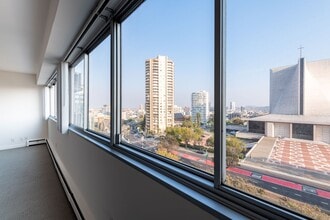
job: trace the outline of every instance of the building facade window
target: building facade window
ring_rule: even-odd
[[[259,122],[253,121],[249,121],[248,124],[248,128],[249,132],[254,133],[265,134],[265,122]]]
[[[294,138],[306,140],[313,140],[314,133],[313,132],[313,125],[311,124],[296,124],[296,123],[292,125],[292,137]]]

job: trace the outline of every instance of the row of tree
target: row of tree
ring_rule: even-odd
[[[204,131],[200,128],[198,124],[188,120],[183,122],[181,126],[170,127],[166,129],[166,135],[160,138],[160,141],[158,147],[160,148],[171,149],[176,148],[183,143],[186,148],[190,145],[196,145],[201,139],[203,135]],[[241,140],[235,137],[226,137],[226,162],[227,166],[233,166],[237,165],[240,159],[244,158],[245,149],[244,144]],[[209,146],[214,147],[214,134],[209,138],[207,139],[206,144]]]

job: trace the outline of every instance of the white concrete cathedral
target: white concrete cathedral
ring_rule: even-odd
[[[302,57],[296,65],[273,68],[270,71],[270,114],[264,116],[253,118],[249,120],[249,132],[263,133],[267,136],[276,137],[283,137],[303,139],[319,141],[330,143],[330,59],[308,62]]]

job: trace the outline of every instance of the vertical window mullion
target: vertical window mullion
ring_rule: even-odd
[[[48,96],[49,100],[49,116],[52,116],[52,88],[53,87],[49,86],[49,92]]]
[[[84,70],[83,68],[84,81],[85,85],[84,86],[84,121],[83,128],[86,130],[88,126],[88,106],[89,100],[88,96],[89,90],[88,91],[89,83],[89,56],[86,54],[84,54]]]
[[[45,119],[47,120],[50,114],[50,101],[49,96],[50,98],[49,93],[50,93],[49,88],[47,85],[44,90],[44,95],[45,99],[44,97],[45,105],[44,103],[45,109],[44,108]]]
[[[57,118],[58,114],[57,110],[58,102],[58,90],[57,92],[58,88],[58,80],[54,86],[54,116],[57,120],[58,116]]]
[[[224,34],[225,4],[225,0],[215,1],[215,18],[214,25],[215,23],[214,31],[215,39],[214,62],[215,66],[214,68],[215,74],[214,78],[215,82],[214,86],[215,90],[214,100],[215,106],[214,126],[215,132],[215,141],[214,158],[215,162],[214,169],[214,183],[216,188],[220,187],[222,182],[225,178],[226,166],[226,156],[225,149],[226,151],[225,140],[226,136],[225,123],[225,112],[224,110],[226,105],[225,102],[225,82],[224,61],[225,59],[224,54],[224,42],[225,44]]]
[[[70,90],[69,95],[70,93],[69,98],[69,104],[70,102],[69,111],[69,123],[72,124],[73,122],[73,103],[72,103],[74,100],[73,93],[74,95],[74,86],[72,85],[74,81],[73,76],[73,69],[75,68],[71,67],[70,66],[69,73],[69,92]]]
[[[111,137],[111,145],[120,143],[120,138],[119,140],[120,135],[121,127],[120,129],[121,121],[121,65],[121,29],[120,31],[121,24],[113,21],[111,25],[111,31],[112,35],[111,42],[111,78],[110,76],[111,84]]]

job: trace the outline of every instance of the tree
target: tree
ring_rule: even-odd
[[[182,127],[186,127],[190,128],[194,127],[194,123],[189,119],[185,120],[184,120],[181,126]]]
[[[244,121],[241,119],[237,117],[236,117],[231,120],[231,124],[238,125],[244,125]]]
[[[181,136],[183,143],[184,141],[185,145],[186,149],[190,141],[196,141],[194,140],[198,139],[196,134],[192,128],[182,127],[181,128]]]
[[[199,127],[197,127],[193,129],[197,136],[201,137],[203,134],[203,130]]]
[[[196,126],[199,127],[201,123],[201,115],[198,111],[196,114]]]
[[[234,166],[238,164],[239,160],[243,155],[244,149],[244,144],[242,141],[235,137],[227,137],[226,142],[226,160],[227,166]]]
[[[141,118],[140,116],[140,121],[137,123],[137,127],[141,130],[139,131],[144,131],[145,129],[146,119],[143,115]]]
[[[196,127],[193,129],[195,134],[193,141],[196,142],[198,142],[199,145],[201,140],[202,140],[202,136],[204,132],[200,127]]]
[[[155,152],[158,154],[167,158],[177,161],[180,159],[179,156],[176,155],[170,152],[168,149],[164,148],[157,148],[159,149]]]
[[[181,133],[182,133],[181,128],[182,127],[169,127],[167,128],[166,129],[166,136],[164,136],[168,139],[172,139],[172,138],[176,139],[176,140],[178,143],[182,142]]]
[[[214,146],[214,135],[212,135],[212,136],[208,138],[206,142],[207,146],[215,147]]]
[[[176,138],[172,135],[165,135],[167,136],[163,137],[160,138],[160,142],[158,144],[158,148],[163,148],[170,149],[177,148],[178,146],[178,142]]]
[[[207,122],[207,126],[209,127],[210,131],[214,131],[214,115],[210,115],[210,116]]]
[[[185,145],[186,148],[190,142],[195,141],[193,142],[200,140],[203,133],[203,131],[201,128],[193,127],[170,127],[166,129],[166,134],[165,139],[166,137],[167,141],[175,139],[177,142],[178,143],[182,143],[182,141]],[[189,126],[189,122],[185,125]],[[173,141],[169,141],[172,143],[173,143]],[[166,146],[166,143],[162,143],[165,144]]]

